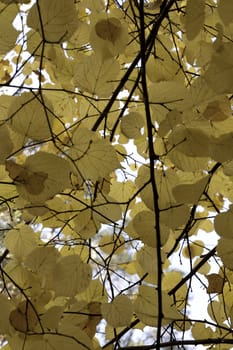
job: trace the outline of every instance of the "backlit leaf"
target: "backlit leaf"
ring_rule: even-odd
[[[40,97],[30,93],[25,93],[20,96],[14,97],[11,105],[9,109],[9,121],[10,125],[14,130],[23,135],[31,139],[40,140],[46,139],[51,137],[51,127],[53,122],[52,107],[51,103],[45,98],[42,102]]]
[[[6,236],[4,241],[5,245],[14,256],[19,259],[29,254],[32,250],[36,248],[36,237],[34,231],[27,225],[21,224],[16,228],[7,232]]]
[[[1,55],[3,55],[7,54],[9,50],[13,49],[15,45],[18,34],[17,30],[13,27],[12,23],[16,16],[18,12],[18,9],[16,4],[8,4],[8,6],[5,6],[1,1],[0,8],[1,17],[0,32],[0,51]]]
[[[224,282],[224,278],[221,276],[217,274],[213,273],[214,274],[207,275],[206,277],[208,281],[207,293],[222,293],[223,289]]]
[[[78,255],[71,255],[62,258],[56,265],[53,275],[53,283],[55,292],[57,296],[67,296],[72,297],[79,293],[84,291],[88,286],[90,282],[91,274],[91,270],[90,266],[86,264],[82,261]]]
[[[101,309],[102,315],[111,326],[116,327],[120,327],[129,325],[132,317],[133,315],[133,309],[132,304],[130,300],[127,296],[123,295],[119,295],[110,303],[106,303],[101,305]]]
[[[198,34],[202,27],[204,23],[204,12],[205,2],[202,0],[189,0],[187,1],[186,12],[185,22],[186,26],[186,33],[188,40],[193,40]]]
[[[112,94],[115,84],[115,82],[120,71],[120,69],[118,61],[112,58],[103,61],[100,56],[96,54],[93,54],[89,56],[80,56],[77,62],[75,69],[74,82],[77,87],[81,90],[91,93],[93,95],[97,95],[100,97],[108,97]]]
[[[114,170],[120,166],[114,148],[104,140],[97,138],[95,134],[85,128],[81,128],[76,130],[73,136],[73,146],[71,150],[71,154],[80,173],[83,178],[88,179],[95,181],[100,177],[104,177]]]
[[[39,4],[34,4],[30,11],[28,16],[27,21],[28,26],[34,29],[39,32],[42,38],[51,43],[57,43],[65,41],[72,35],[77,28],[77,13],[74,4],[72,0],[51,0],[48,5],[47,0],[40,0]]]

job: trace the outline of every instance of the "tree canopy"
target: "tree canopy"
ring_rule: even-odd
[[[3,350],[95,350],[104,349],[145,350],[167,348],[188,348],[198,345],[219,349],[231,349],[233,342],[233,133],[232,101],[233,93],[233,0],[0,0],[0,218],[1,240],[0,273],[0,330]],[[199,314],[195,313],[204,297]]]

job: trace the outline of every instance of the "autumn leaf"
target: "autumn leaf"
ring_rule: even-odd
[[[62,0],[54,0],[50,1],[49,6],[45,0],[41,0],[39,4],[34,4],[30,11],[28,16],[27,21],[28,26],[34,29],[39,32],[42,37],[47,41],[51,43],[57,43],[62,42],[66,40],[72,35],[77,28],[77,20],[76,22],[77,15],[74,3],[70,0],[66,1]]]
[[[233,296],[233,231],[232,227],[233,179],[233,100],[232,96],[233,36],[232,0],[150,0],[146,1],[60,0],[2,0],[0,4],[0,278],[0,346],[6,350],[92,350],[118,348],[143,350],[146,346],[161,348],[187,348],[194,345],[212,348],[222,346],[227,349],[232,346]]]

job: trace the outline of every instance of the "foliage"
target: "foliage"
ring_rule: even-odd
[[[23,350],[124,348],[149,349],[202,344],[214,348],[230,349],[233,342],[232,324],[233,320],[232,288],[233,284],[233,205],[233,124],[232,111],[233,77],[233,0],[49,0],[0,0],[0,85],[0,190],[3,252],[1,256],[0,333],[4,338],[4,349]],[[201,310],[198,320],[192,313],[199,305],[191,302],[195,293],[208,296],[205,311]],[[143,338],[143,330],[149,339]]]

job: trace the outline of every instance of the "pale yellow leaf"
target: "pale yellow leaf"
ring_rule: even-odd
[[[110,303],[106,303],[101,305],[101,309],[102,315],[111,326],[117,328],[115,327],[120,327],[127,326],[130,324],[133,314],[133,309],[131,301],[126,295],[119,295]]]
[[[75,6],[73,0],[50,0],[49,3],[45,0],[40,0],[40,3],[35,3],[30,10],[29,14],[27,18],[27,25],[40,33],[41,37],[45,40],[50,43],[58,43],[66,41],[74,32],[77,28],[78,21],[77,20],[77,14]]]
[[[157,317],[158,313],[157,298],[157,293],[155,288],[148,286],[139,286],[139,290],[137,296],[137,297],[134,303],[134,310],[138,318],[145,324],[154,327],[158,326],[157,325]]]
[[[84,291],[88,286],[90,282],[91,278],[91,270],[90,266],[82,261],[78,255],[69,255],[71,256],[66,256],[60,259],[61,260],[57,263],[52,276],[53,280],[53,287],[57,296],[67,296],[72,297],[79,293]]]
[[[5,237],[4,242],[5,245],[14,256],[15,257],[19,259],[22,259],[27,255],[34,249],[36,248],[37,244],[36,236],[34,231],[33,231],[31,227],[25,224],[19,224],[17,228],[17,226],[12,230],[8,231]]]
[[[135,217],[133,219],[133,225],[134,229],[138,234],[139,238],[146,244],[151,247],[156,247],[156,242],[157,242],[156,238],[155,223],[155,216],[153,212],[151,211],[142,211],[138,213],[137,213]]]
[[[9,122],[12,129],[16,131],[25,137],[36,140],[43,140],[51,137],[51,128],[53,121],[52,106],[46,97],[42,102],[40,95],[36,96],[31,93],[25,93],[19,96],[12,97],[12,101],[11,105],[9,109]]]
[[[72,350],[92,350],[93,348],[91,340],[87,333],[78,326],[72,323],[68,323],[62,322],[64,323],[61,323],[58,329],[58,333],[64,334],[64,337],[58,337],[55,342],[51,344],[54,345],[54,346],[56,350],[65,350],[63,349]],[[70,339],[71,338],[73,347],[68,347],[71,346],[70,342],[65,341],[70,335]],[[52,341],[52,335],[50,335],[51,339]],[[59,341],[60,338],[60,343]]]
[[[159,103],[163,104],[163,103],[168,105],[169,109],[173,109],[182,110],[184,109],[184,105],[183,102],[187,95],[188,94],[187,89],[183,83],[171,80],[167,81],[162,81],[155,83],[151,84],[149,92],[150,102],[152,103],[151,108],[155,110],[156,111],[157,106]],[[155,117],[158,118],[158,116]]]
[[[119,182],[115,179],[113,179],[111,185],[109,194],[119,202],[128,202],[130,198],[132,198],[137,189],[134,182],[129,180],[128,181],[120,182]],[[131,201],[131,202],[135,203],[132,201]]]
[[[33,203],[43,203],[47,200],[51,198],[56,194],[62,191],[70,186],[70,178],[71,168],[69,162],[65,159],[51,153],[43,152],[40,151],[26,158],[26,160],[22,167],[22,171],[17,175],[14,174],[14,171],[18,169],[13,167],[13,174],[10,176],[17,182],[17,188],[21,196],[26,199]]]
[[[189,259],[193,259],[193,258],[201,256],[203,252],[204,242],[199,240],[197,240],[192,243],[191,243],[187,246],[184,247],[182,251],[183,256]]]
[[[73,138],[73,146],[71,149],[71,156],[75,163],[81,176],[85,179],[96,181],[100,178],[105,177],[120,166],[116,153],[114,149],[106,140],[98,138],[96,134],[92,132],[85,128],[80,128],[75,131]]]
[[[97,15],[97,14],[92,15],[90,38],[90,43],[95,52],[97,52],[103,56],[103,59],[123,53],[126,47],[128,40],[128,32],[127,23],[122,16],[122,12],[115,8],[110,12],[102,12]]]
[[[92,302],[107,302],[107,296],[103,291],[103,286],[99,279],[94,279],[96,280],[91,280],[87,288],[83,292],[79,293],[76,297],[77,300],[83,300],[87,302],[88,304]]]
[[[157,257],[155,248],[144,245],[146,246],[143,247],[137,252],[136,257],[137,261],[139,265],[142,270],[141,274],[139,269],[138,274],[143,275],[148,274],[145,280],[155,284],[157,283]]]
[[[150,56],[147,62],[146,68],[146,72],[150,80],[153,82],[168,81],[173,79],[177,77],[177,65],[175,61],[176,60],[169,59],[169,57],[168,56],[162,57],[158,56],[160,57],[156,57]],[[172,51],[168,53],[172,56]]]
[[[105,253],[109,255],[113,254],[111,253],[118,254],[119,254],[123,252],[125,248],[125,244],[124,238],[120,237],[119,239],[115,239],[114,241],[114,237],[106,232],[107,233],[103,232],[102,236],[98,243],[99,248]]]
[[[99,97],[109,97],[112,93],[116,84],[116,80],[118,75],[120,71],[120,67],[118,61],[113,58],[109,58],[108,60],[103,60],[100,56],[96,54],[88,55],[80,55],[77,60],[75,68],[74,83],[79,89],[90,93]]]
[[[126,136],[126,137],[135,139],[141,136],[141,129],[144,125],[144,120],[141,114],[137,112],[131,112],[125,116],[121,119],[121,125],[120,123],[122,133]]]
[[[102,223],[107,223],[111,222],[114,223],[119,220],[120,220],[122,216],[122,212],[119,203],[118,205],[115,199],[107,195],[106,194],[102,196],[100,193],[96,198],[95,202],[93,204],[93,210],[92,214],[94,221]]]

